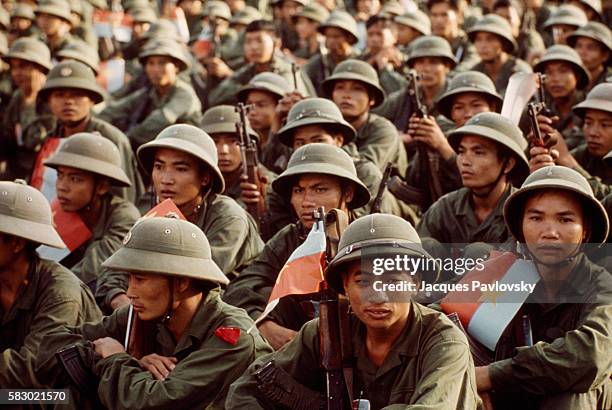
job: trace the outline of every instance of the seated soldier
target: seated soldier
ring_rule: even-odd
[[[298,46],[293,53],[293,57],[299,65],[303,65],[313,56],[320,52],[322,44],[324,40],[322,35],[318,31],[319,25],[329,17],[329,12],[323,5],[317,2],[311,2],[306,5],[292,17],[298,41]]]
[[[131,183],[121,168],[121,161],[118,150],[114,144],[98,134],[90,133],[77,133],[67,138],[56,153],[43,163],[44,165],[57,170],[56,190],[58,202],[63,212],[75,212],[91,232],[92,237],[60,261],[94,291],[102,262],[115,252],[121,246],[121,242],[140,215],[137,208],[130,202],[111,193],[111,186],[130,186]]]
[[[258,234],[257,227],[247,212],[235,200],[220,194],[226,189],[223,177],[218,167],[217,151],[213,140],[207,133],[191,125],[177,124],[166,128],[152,141],[140,147],[137,153],[141,165],[151,176],[155,202],[171,199],[187,219],[201,228],[207,236],[210,243],[213,260],[229,278],[233,278],[253,260],[262,250],[264,245]],[[130,302],[125,293],[127,287],[127,274],[115,271],[111,272],[104,271],[97,284],[96,297],[102,307],[114,309]]]
[[[40,30],[43,38],[50,50],[52,58],[56,58],[56,53],[62,49],[74,38],[70,33],[72,26],[72,16],[70,10],[70,4],[65,0],[47,0],[39,2],[34,10],[36,17],[36,23]]]
[[[343,150],[330,144],[313,143],[301,147],[294,152],[287,168],[272,184],[274,191],[281,196],[290,198],[292,210],[298,217],[298,222],[287,225],[268,241],[262,253],[236,279],[232,280],[224,296],[224,300],[246,310],[252,318],[257,318],[265,308],[279,273],[292,252],[305,240],[314,223],[313,212],[322,206],[327,210],[336,208],[350,214],[352,220],[354,215],[350,211],[369,203],[370,195],[366,186],[358,179],[353,161]],[[283,299],[269,317],[258,325],[261,332],[276,350],[289,341],[310,317],[301,307],[300,302],[294,297],[288,297]]]
[[[393,124],[384,118],[370,112],[371,109],[381,104],[385,98],[384,92],[380,86],[377,73],[368,63],[358,60],[350,59],[338,64],[332,75],[323,82],[323,90],[326,97],[332,100],[340,109],[344,118],[357,132],[355,139],[351,144],[355,144],[360,154],[363,158],[371,161],[382,171],[389,161],[404,175],[407,164],[406,153]]]
[[[505,242],[509,237],[507,229],[503,222],[502,210],[504,202],[515,189],[512,185],[519,185],[529,173],[528,163],[524,153],[527,144],[519,128],[497,113],[483,112],[474,116],[461,127],[450,133],[448,137],[450,144],[457,153],[457,166],[461,176],[463,187],[445,195],[432,205],[423,216],[417,228],[420,237],[431,237],[443,244],[468,244],[474,242],[497,244]]]
[[[431,25],[429,17],[419,9],[415,9],[394,17],[394,22],[396,26],[397,34],[397,46],[404,54],[408,54],[408,46],[417,38],[422,36],[431,34]]]
[[[563,45],[567,44],[567,38],[580,27],[585,26],[588,22],[586,15],[579,7],[571,4],[563,4],[551,11],[550,15],[544,23],[542,28],[552,33],[552,43],[548,44],[548,46],[555,45]]]
[[[144,219],[135,225],[119,250],[103,263],[106,268],[129,272],[129,287],[127,291],[132,306],[120,309],[96,323],[89,323],[68,332],[56,332],[50,340],[67,344],[77,342],[86,366],[90,367],[99,380],[96,397],[106,409],[173,408],[222,408],[230,384],[239,377],[253,360],[271,350],[256,330],[246,333],[254,323],[244,312],[221,301],[219,294],[219,284],[227,284],[227,278],[211,258],[211,248],[203,232],[194,224],[172,217],[152,217]],[[69,383],[62,379],[57,363],[52,357],[43,357],[47,377],[55,378],[57,386],[66,387]],[[126,350],[123,344],[127,333],[129,339]],[[95,399],[81,396],[82,401]]]
[[[542,37],[535,27],[535,21],[522,21],[520,15],[521,11],[520,6],[515,2],[511,0],[496,0],[493,6],[492,12],[501,16],[509,22],[512,30],[512,36],[516,41],[518,48],[514,55],[532,65],[540,58],[545,51],[546,47]],[[524,19],[526,13],[523,13]]]
[[[0,313],[3,322],[0,328],[0,385],[4,388],[42,388],[48,381],[35,375],[36,359],[44,350],[60,347],[49,342],[48,335],[64,326],[77,326],[90,321],[97,320],[101,317],[90,290],[67,269],[54,262],[41,259],[35,250],[41,244],[64,249],[64,244],[54,228],[50,206],[42,194],[22,181],[14,182],[2,181],[0,187]]]
[[[402,270],[383,272],[381,276],[373,276],[372,257],[432,258],[422,249],[418,235],[409,223],[394,215],[374,214],[360,218],[349,225],[340,240],[338,253],[326,270],[325,277],[331,288],[347,297],[352,312],[347,319],[347,339],[344,343],[350,344],[352,354],[346,358],[353,366],[343,372],[352,374],[351,398],[369,400],[372,409],[393,408],[476,409],[480,402],[475,387],[473,364],[467,341],[462,332],[443,315],[413,301],[414,291],[384,292],[375,283],[408,283],[418,288],[422,273]],[[321,369],[320,318],[307,322],[292,341],[279,351],[259,359],[231,386],[226,405],[228,409],[251,409],[278,408],[257,387],[256,371],[271,361],[278,381],[271,386],[280,389],[289,384],[300,385],[312,394],[308,408],[325,408],[326,373]]]
[[[119,100],[111,102],[100,114],[100,118],[104,119],[115,124],[126,133],[134,150],[150,140],[167,126],[177,123],[199,124],[201,116],[201,104],[192,87],[179,78],[178,74],[189,67],[189,63],[184,46],[172,39],[158,37],[147,42],[138,56],[151,86],[141,89]]]
[[[245,32],[244,50],[245,64],[222,81],[209,95],[209,102],[211,106],[222,104],[232,104],[236,102],[237,93],[241,87],[245,85],[258,73],[269,71],[274,72],[284,77],[288,82],[293,83],[291,64],[279,52],[279,40],[274,22],[265,20],[255,20],[248,25]],[[297,90],[303,95],[311,95],[315,93],[310,81],[299,70],[296,74]]]
[[[62,139],[80,132],[97,132],[114,143],[120,152],[122,167],[132,184],[131,188],[121,188],[114,192],[134,203],[145,191],[135,158],[128,139],[121,131],[109,123],[94,117],[91,112],[94,105],[103,101],[105,92],[97,85],[93,72],[85,65],[76,61],[68,61],[57,64],[49,73],[46,82],[38,94],[37,104],[47,103],[53,117],[40,116],[23,130],[23,145],[19,150],[15,159],[20,175],[24,178],[30,178],[31,185],[41,190],[49,198],[55,197],[55,173],[44,168],[42,162],[56,151]]]
[[[587,89],[590,90],[600,83],[605,83],[612,74],[612,68],[609,63],[612,53],[612,33],[610,28],[600,23],[591,21],[574,32],[567,39],[568,45],[574,48],[580,56],[583,64],[589,72],[591,80]]]
[[[491,78],[495,84],[496,89],[499,94],[503,96],[511,76],[515,73],[520,72],[524,72],[528,73],[532,72],[531,66],[526,62],[513,56],[518,51],[518,46],[513,36],[511,27],[507,20],[496,14],[488,14],[482,18],[472,26],[468,32],[470,39],[474,44],[481,60],[479,63],[471,67],[471,70],[483,72]]]
[[[476,381],[480,392],[491,392],[495,409],[533,408],[562,410],[612,408],[611,355],[612,343],[612,279],[609,272],[591,262],[583,253],[585,244],[602,244],[608,235],[609,222],[604,209],[595,198],[586,180],[577,172],[562,166],[553,166],[538,169],[526,179],[522,187],[508,198],[504,208],[504,217],[509,230],[522,245],[528,257],[534,261],[541,279],[535,289],[502,336],[496,347],[494,363],[476,368]],[[525,342],[514,330],[523,323],[524,314],[530,319],[533,346],[524,346]]]

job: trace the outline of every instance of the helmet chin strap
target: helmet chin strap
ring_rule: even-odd
[[[533,260],[539,264],[549,267],[554,268],[563,268],[568,266],[575,262],[582,248],[582,243],[580,243],[575,249],[572,254],[564,258],[559,261],[551,263],[542,261],[535,256],[528,248],[526,244],[525,245],[526,254],[530,256],[532,260]]]
[[[168,308],[164,316],[162,317],[161,322],[163,325],[167,324],[172,317],[173,313],[173,304],[174,300],[173,295],[174,283],[174,279],[170,277],[169,282],[169,303]]]
[[[476,197],[481,198],[486,198],[495,188],[499,182],[505,174],[504,172],[509,160],[508,156],[503,162],[501,169],[496,179],[492,183],[487,185],[484,192],[476,192],[471,188],[471,194]]]

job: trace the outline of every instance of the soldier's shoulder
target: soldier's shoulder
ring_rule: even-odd
[[[443,313],[425,306],[415,303],[414,306],[417,314],[420,318],[422,322],[422,336],[421,340],[425,343],[431,345],[446,341],[459,342],[465,345],[467,350],[468,343],[465,334]]]
[[[122,218],[128,218],[136,220],[140,217],[140,213],[137,208],[133,203],[126,199],[117,195],[112,195],[109,203],[110,207],[112,213],[120,214]]]
[[[110,140],[117,146],[120,148],[125,147],[125,146],[130,147],[130,143],[128,137],[119,129],[110,123],[100,118],[92,117],[88,126],[88,132],[99,132],[101,135]]]
[[[85,290],[85,286],[70,270],[56,262],[40,258],[35,258],[37,259],[32,263],[36,263],[36,271],[38,275],[38,288],[36,293],[40,296],[39,300],[43,299],[55,301],[82,301],[81,296]]]

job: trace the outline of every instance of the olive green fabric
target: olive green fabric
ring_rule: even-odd
[[[369,359],[365,339],[365,326],[353,315],[350,319],[350,339],[353,346],[354,372],[354,396],[369,399],[372,409],[416,407],[422,406],[431,409],[474,409],[481,403],[476,392],[473,364],[466,339],[459,329],[442,314],[413,302],[409,319],[381,366],[377,368]],[[283,349],[255,361],[242,376],[231,387],[226,405],[226,409],[259,409],[268,408],[265,403],[258,400],[255,371],[270,360],[287,372],[299,383],[323,394],[325,390],[325,374],[320,370],[319,323],[317,319],[307,323]]]
[[[530,65],[526,62],[512,56],[509,56],[508,60],[501,66],[497,75],[494,81],[497,92],[503,96],[507,87],[510,77],[514,74],[518,72],[530,73],[533,71]],[[469,68],[469,70],[485,72],[485,67],[483,62],[480,62]]]
[[[339,62],[335,62],[330,56],[328,52],[322,50],[310,58],[302,68],[302,70],[309,79],[315,88],[316,94],[321,97],[325,95],[322,86],[324,80],[331,76]],[[358,52],[354,49],[347,57],[347,59],[353,59],[358,57]]]
[[[454,72],[459,72],[469,70],[475,65],[480,62],[480,58],[474,45],[469,38],[466,33],[460,30],[460,31],[456,37],[450,41],[451,48],[458,64],[454,67]]]
[[[36,256],[31,259],[27,285],[23,286],[8,312],[0,308],[0,355],[0,385],[6,388],[40,388],[48,386],[49,380],[37,375],[37,363],[39,355],[45,352],[55,352],[63,345],[54,343],[49,339],[50,334],[61,330],[66,326],[78,326],[87,322],[99,320],[102,316],[89,289],[67,269],[54,262],[41,259]]]
[[[599,200],[603,200],[608,194],[612,193],[612,167],[605,162],[604,158],[597,158],[589,152],[586,145],[580,145],[572,150],[570,154],[575,158],[579,165],[573,169],[587,179],[593,191],[595,197]]]
[[[105,93],[97,83],[93,72],[88,66],[81,62],[77,61],[63,61],[55,66],[48,74],[46,82],[37,95],[37,100],[42,102],[47,101],[50,94],[53,90],[65,88],[69,88],[83,90],[88,92],[92,100],[96,104],[103,101]]]

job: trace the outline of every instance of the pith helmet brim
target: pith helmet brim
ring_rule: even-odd
[[[436,103],[436,107],[441,114],[447,118],[451,119],[452,100],[456,96],[463,93],[475,93],[480,94],[487,99],[495,101],[497,105],[498,111],[501,110],[503,103],[503,99],[497,92],[487,91],[474,87],[466,86],[462,87],[456,88],[443,94]]]
[[[12,53],[9,49],[9,53],[6,55],[1,57],[1,59],[9,64],[11,59],[18,59],[26,61],[34,64],[38,66],[42,69],[43,73],[47,74],[53,67],[50,61],[45,61],[41,59],[41,56],[34,55],[33,53],[28,51],[18,52],[13,51]]]
[[[80,78],[66,77],[68,78],[60,78],[48,80],[44,85],[37,96],[37,100],[42,101],[46,101],[52,91],[56,89],[69,89],[69,88],[82,90],[88,92],[91,96],[94,103],[97,104],[104,100],[105,93],[97,84]]]
[[[327,78],[322,84],[323,92],[327,98],[331,98],[335,83],[339,81],[348,80],[358,81],[366,85],[373,97],[374,103],[370,108],[374,108],[382,104],[385,98],[385,92],[379,85],[374,83],[364,76],[357,73],[347,72],[339,72],[341,73],[334,74]]]
[[[237,132],[235,124],[226,122],[219,123],[203,124],[199,127],[214,138],[214,134],[225,133],[236,134]],[[250,138],[258,142],[259,140],[259,135],[248,124],[247,128],[247,132]]]
[[[242,87],[237,94],[237,98],[239,102],[245,102],[248,96],[251,91],[258,91],[267,93],[272,94],[278,99],[282,98],[290,90],[285,90],[281,87],[276,86],[267,82],[252,82]]]
[[[212,191],[216,193],[222,193],[225,189],[225,183],[222,175],[216,163],[207,152],[197,145],[183,139],[175,138],[164,138],[160,140],[154,140],[140,146],[137,152],[137,157],[140,163],[147,172],[151,173],[153,166],[156,151],[160,148],[165,148],[177,150],[194,156],[208,167],[213,173]]]
[[[341,26],[340,24],[328,23],[323,22],[318,26],[317,30],[320,34],[325,35],[325,30],[328,28],[336,28],[341,30],[346,34],[348,35],[348,40],[349,44],[353,45],[357,43],[359,39],[355,34],[346,28]]]
[[[578,116],[583,118],[586,114],[586,110],[597,110],[612,113],[612,96],[611,99],[588,98],[584,100],[580,103],[573,107],[573,112]]]
[[[74,168],[101,175],[110,179],[113,185],[124,187],[129,187],[132,185],[129,179],[125,173],[121,168],[114,166],[108,162],[103,161],[93,158],[79,155],[67,152],[57,152],[48,160],[44,162],[45,166],[56,169],[61,166]]]
[[[54,228],[50,225],[45,224],[14,217],[3,214],[0,213],[0,232],[26,239],[33,242],[50,246],[56,248],[64,249],[66,246],[61,238]]]
[[[548,55],[544,55],[540,61],[533,67],[534,72],[545,72],[545,65],[550,62],[560,61],[571,65],[575,72],[577,77],[577,88],[582,89],[586,88],[589,84],[590,80],[590,75],[586,69],[575,61],[570,60],[565,54],[559,53],[551,53]]]
[[[291,148],[293,147],[293,137],[295,130],[303,126],[314,125],[319,125],[325,128],[330,128],[341,132],[344,138],[343,145],[345,145],[351,142],[355,139],[356,133],[355,129],[346,121],[340,122],[336,120],[317,117],[304,117],[302,119],[288,123],[279,130],[277,134],[278,139],[285,145]]]

